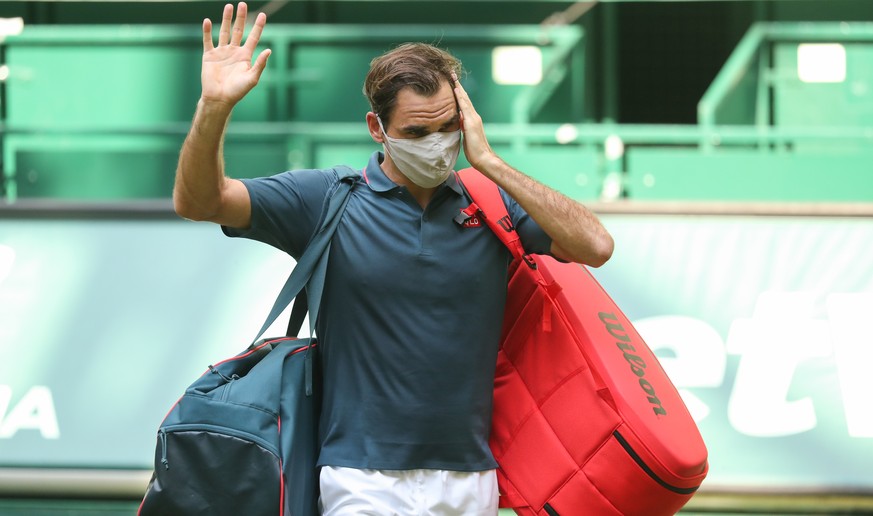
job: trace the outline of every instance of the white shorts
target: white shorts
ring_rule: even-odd
[[[439,470],[364,470],[326,466],[320,472],[321,507],[323,516],[369,515],[374,516],[410,515],[423,516],[494,516],[498,514],[498,484],[495,470],[476,472],[462,472]]]

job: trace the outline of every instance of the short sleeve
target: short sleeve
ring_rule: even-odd
[[[537,254],[550,255],[552,240],[532,217],[512,198],[504,191],[500,188],[500,192],[507,209],[508,213],[515,226],[523,245],[525,252],[529,254]]]
[[[266,243],[288,253],[297,260],[301,256],[320,219],[326,196],[330,188],[338,179],[337,173],[331,169],[326,170],[299,170],[286,172],[268,177],[242,180],[250,195],[252,212],[250,229],[242,230],[221,226],[226,236],[246,238]]]

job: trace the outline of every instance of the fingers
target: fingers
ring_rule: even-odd
[[[461,125],[462,129],[465,129],[465,123],[469,120],[473,120],[477,114],[466,92],[460,82],[456,74],[453,71],[452,78],[454,82],[454,91],[460,113]]]
[[[262,13],[259,13],[244,46],[253,53],[258,44],[266,22],[266,14]]]
[[[212,38],[212,25],[211,20],[207,18],[208,19],[204,19],[202,27],[203,31],[203,43],[204,53],[214,49]]]
[[[238,3],[236,18],[234,23],[230,41],[231,45],[239,46],[241,43],[244,31],[247,14],[247,4],[243,2]]]
[[[259,79],[266,66],[267,60],[271,53],[271,49],[265,49],[258,55],[252,68],[252,73],[254,73],[257,81]]]
[[[462,112],[472,108],[472,105],[466,92],[463,88],[456,74],[453,71],[452,76],[454,83],[454,92],[460,108]]]
[[[220,27],[218,44],[219,46],[228,44],[230,40],[231,23],[233,12],[233,8],[232,4],[226,4],[223,11],[222,22]]]
[[[240,46],[244,34],[247,15],[247,4],[240,1],[237,7],[236,19],[233,18],[234,8],[232,4],[226,4],[223,9],[221,26],[219,32],[218,46],[227,45]],[[212,25],[208,19],[203,23],[204,39],[204,51],[208,51],[214,48],[211,35]],[[257,18],[255,26],[256,34],[252,45],[247,45],[252,51],[256,45],[266,20],[266,16],[262,12]]]

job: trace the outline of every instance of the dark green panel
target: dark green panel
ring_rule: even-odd
[[[317,2],[323,4],[328,4],[323,14],[340,23],[420,23],[424,21],[436,24],[458,24],[471,23],[476,24],[539,23],[554,13],[566,9],[572,2],[526,1],[510,2],[480,1],[426,1],[413,0],[388,2],[381,1],[369,2],[341,1]]]
[[[861,21],[873,19],[873,7],[868,0],[811,0],[773,1],[766,0],[773,20],[784,21]]]
[[[93,151],[80,151],[70,150],[65,152],[23,152],[18,155],[18,196],[23,197],[87,200],[99,200],[145,198],[169,198],[171,195],[176,163],[176,152],[138,152],[105,150]]]
[[[19,197],[51,197],[74,199],[144,198],[169,196],[179,148],[200,94],[199,70],[201,45],[196,26],[171,27],[152,25],[123,26],[27,27],[22,35],[6,39],[5,53],[11,76],[2,85],[7,118],[3,167],[7,200]],[[320,145],[333,145],[339,132],[339,143],[350,143],[348,129],[312,126],[314,133],[311,137],[307,126],[281,125],[287,122],[352,122],[361,126],[361,142],[365,137],[364,114],[370,109],[360,89],[372,58],[403,41],[434,41],[454,52],[470,71],[461,78],[485,123],[503,123],[523,118],[539,119],[544,102],[552,99],[551,113],[570,117],[566,104],[580,107],[581,97],[572,87],[559,87],[572,76],[563,73],[550,77],[559,88],[557,97],[551,89],[495,84],[491,76],[493,46],[511,44],[541,44],[544,63],[579,44],[580,32],[572,28],[550,30],[550,40],[540,40],[545,34],[536,26],[500,27],[385,26],[372,38],[365,26],[301,26],[273,25],[260,46],[274,51],[260,84],[235,108],[226,153],[229,174],[237,178],[269,175],[290,168],[334,165],[348,158],[341,152],[334,160],[329,149],[315,150]],[[516,101],[525,92],[534,92],[527,107]],[[584,58],[574,60],[572,66],[581,65]]]
[[[798,75],[798,42],[779,42],[774,45],[773,104],[775,125],[808,127],[813,126],[873,126],[873,46],[870,42],[858,43],[841,43],[845,50],[846,64],[846,77],[844,81],[832,83],[808,83],[801,81]]]
[[[46,198],[103,201],[107,200],[167,198],[171,197],[181,139],[143,146],[142,142],[132,141],[126,143],[115,140],[105,140],[105,148],[100,148],[100,140],[79,149],[74,146],[46,143],[37,147],[27,147],[16,153],[18,197],[27,198]],[[243,142],[229,142],[225,147],[225,158],[227,173],[236,178],[267,176],[282,172],[288,168],[287,152],[283,141]]]
[[[304,2],[287,2],[271,12],[270,20],[279,23],[420,23],[424,21],[443,24],[484,23],[539,23],[553,13],[568,8],[569,1],[512,1],[508,2],[480,1],[411,0],[407,1],[364,1],[308,0]],[[205,17],[220,18],[222,2],[198,1],[161,2],[159,9],[154,2],[114,2],[65,1],[61,2],[0,2],[0,13],[21,13],[34,23],[83,24],[97,23],[108,24],[141,23],[197,23]],[[250,3],[250,9],[263,8],[266,2]]]
[[[182,119],[181,113],[191,113],[200,91],[198,63],[201,57],[197,49],[166,44],[118,45],[89,45],[84,34],[77,39],[70,33],[70,40],[64,45],[12,45],[6,51],[7,62],[11,70],[6,92],[8,101],[7,112],[9,124],[53,126],[83,124],[100,127],[168,122]]]
[[[368,104],[362,92],[362,86],[372,58],[388,49],[388,45],[378,43],[357,43],[347,45],[326,43],[294,46],[292,63],[296,72],[315,79],[300,84],[292,90],[294,98],[289,118],[302,121],[358,121],[362,123],[369,108]]]
[[[635,149],[627,152],[627,189],[630,200],[683,200],[809,202],[842,201],[873,202],[873,176],[869,173],[873,157],[872,152],[812,153],[765,152],[753,150],[727,150],[704,153],[696,149]]]

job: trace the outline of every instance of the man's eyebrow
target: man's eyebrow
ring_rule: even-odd
[[[422,125],[410,125],[406,126],[403,126],[400,130],[405,133],[410,134],[418,134],[427,133],[428,131],[427,127]]]
[[[429,128],[424,125],[408,125],[400,128],[400,132],[401,131],[408,134],[425,134],[430,132]],[[454,116],[440,127],[440,130],[444,129],[453,125],[459,122],[460,118],[459,112],[454,115]]]

